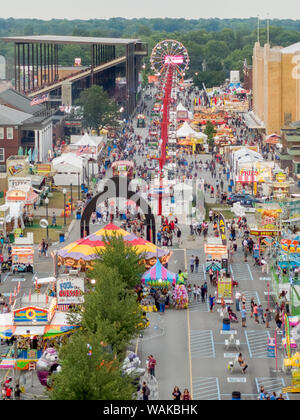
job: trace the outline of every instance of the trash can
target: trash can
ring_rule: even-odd
[[[233,391],[235,392],[232,392],[232,400],[241,400],[241,393],[237,391]]]
[[[232,192],[232,186],[228,186],[228,191],[231,192]]]
[[[12,233],[9,234],[9,239],[10,243],[14,243],[15,239],[14,234]]]
[[[59,235],[59,242],[61,243],[65,242],[65,236],[64,232],[61,232]]]
[[[223,321],[223,331],[230,331],[230,320],[226,318],[224,318]]]
[[[77,220],[81,220],[81,213],[82,212],[78,211],[76,213],[76,218]]]

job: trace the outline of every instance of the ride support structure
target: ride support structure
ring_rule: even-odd
[[[161,152],[159,161],[160,173],[160,187],[159,191],[158,214],[160,216],[162,216],[162,209],[163,187],[163,169],[165,164],[167,160],[167,154],[166,149],[168,142],[169,115],[170,110],[171,98],[171,94],[173,82],[174,68],[171,63],[167,69],[165,75],[164,97],[163,104],[163,112],[161,124]]]

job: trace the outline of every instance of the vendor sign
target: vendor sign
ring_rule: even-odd
[[[224,217],[220,212],[219,217],[219,229],[222,242],[222,245],[227,246],[227,241],[226,230],[225,219]]]
[[[8,189],[11,190],[16,190],[27,191],[30,189],[31,185],[31,178],[29,177],[15,177],[13,178],[9,178],[8,181]]]
[[[84,279],[80,277],[67,277],[63,278],[57,278],[57,299],[59,305],[80,304],[84,302],[84,296],[83,298],[84,290]]]
[[[272,236],[281,236],[281,231],[277,230],[268,231],[266,230],[251,230],[250,233],[251,235],[256,236],[267,236],[265,237]]]
[[[37,172],[39,175],[48,176],[52,171],[52,164],[50,163],[48,164],[37,164]]]
[[[34,251],[33,247],[12,247],[12,262],[15,264],[33,264],[34,252]]]

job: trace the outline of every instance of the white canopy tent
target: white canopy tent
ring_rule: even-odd
[[[196,132],[186,121],[183,125],[176,133],[177,138],[185,138],[187,137],[191,138],[202,139],[205,141],[207,141],[207,137],[205,134],[198,132]]]
[[[233,168],[235,172],[237,168],[240,163],[244,163],[262,161],[264,160],[261,154],[246,147],[244,147],[239,150],[233,153]]]
[[[81,184],[84,177],[84,173],[87,163],[85,159],[81,157],[77,156],[73,153],[66,153],[52,160],[53,170],[57,173],[54,177],[55,184],[59,186],[68,185],[75,185]]]

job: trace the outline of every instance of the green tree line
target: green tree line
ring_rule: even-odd
[[[84,36],[138,38],[148,43],[150,52],[157,42],[166,39],[175,39],[183,43],[188,50],[191,60],[188,76],[193,76],[198,73],[200,82],[205,82],[208,87],[221,83],[229,74],[230,70],[242,70],[245,58],[251,65],[254,44],[257,39],[257,18],[241,19],[145,19],[127,19],[123,18],[80,20],[67,20],[53,19],[49,21],[34,19],[11,19],[0,19],[0,36],[29,35],[41,35],[46,34]],[[283,47],[300,41],[300,20],[283,20],[275,19],[270,21],[270,40],[272,46],[279,45]],[[88,65],[90,61],[90,49],[79,46],[66,45],[59,47],[59,61],[61,65],[73,65],[75,57],[81,57],[83,65]],[[8,58],[9,63],[13,63],[13,44],[0,42],[0,53]],[[263,46],[267,39],[266,28],[266,21],[260,21],[260,41]],[[149,56],[145,61],[147,68],[147,73],[150,73]]]

